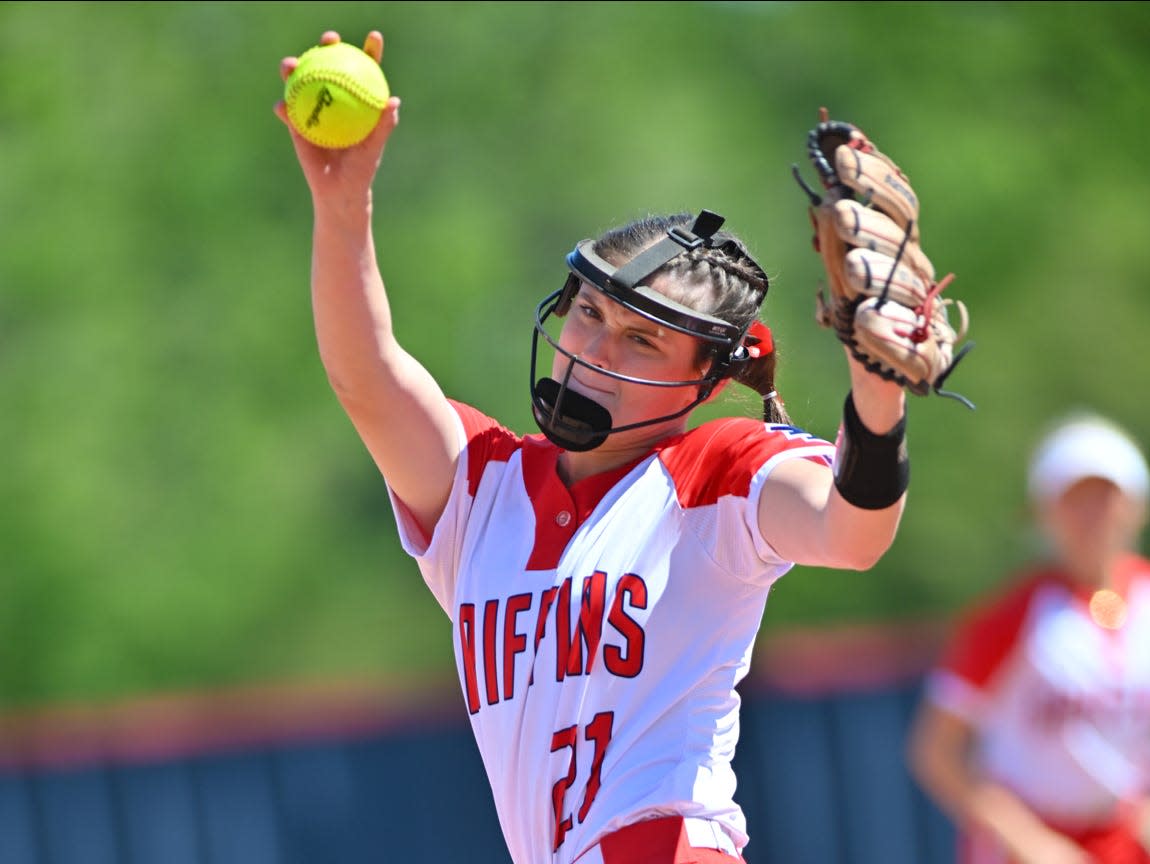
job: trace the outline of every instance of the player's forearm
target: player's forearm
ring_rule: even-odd
[[[370,208],[359,219],[317,210],[314,228],[311,278],[314,321],[320,356],[333,387],[341,396],[373,391],[386,386],[391,375],[388,360],[397,353],[392,327],[391,311],[379,272],[371,234]]]
[[[764,487],[759,502],[759,523],[763,536],[782,557],[803,565],[856,570],[867,570],[884,554],[893,541],[902,509],[902,500],[880,510],[866,510],[847,504],[836,491],[826,468],[806,460],[795,459],[784,462],[775,468]]]
[[[998,839],[1017,861],[1038,864],[1049,862],[1092,861],[1070,840],[1049,828],[1025,803],[1004,787],[989,783],[977,783],[967,790],[962,804],[968,823],[980,826]]]
[[[849,359],[851,374],[851,391],[844,405],[835,464],[835,479],[826,504],[823,545],[835,566],[857,569],[868,569],[878,562],[894,542],[905,505],[905,491],[909,467],[905,437],[905,394],[902,387],[869,373],[853,359]]]
[[[1051,862],[1072,860],[1058,856],[1074,852],[1064,846],[1064,841],[1054,835],[1031,809],[1012,792],[999,784],[981,779],[972,772],[967,761],[969,728],[957,723],[927,704],[913,726],[909,741],[909,766],[917,782],[961,830],[970,833],[984,833],[994,837],[1012,854],[1014,860],[1026,862],[1042,859],[1043,850],[1048,850]]]
[[[851,390],[859,417],[867,429],[878,435],[888,433],[906,413],[906,394],[903,387],[869,372],[848,353],[848,367],[850,372]]]
[[[910,764],[914,777],[934,801],[957,825],[972,829],[990,830],[999,835],[1004,828],[1007,834],[1013,833],[1009,828],[1025,817],[1017,812],[1019,808],[1017,801],[998,786],[977,782],[969,770],[958,742],[949,736],[941,734],[939,727],[931,722],[937,717],[927,707],[925,720],[920,718],[911,739],[911,757]]]

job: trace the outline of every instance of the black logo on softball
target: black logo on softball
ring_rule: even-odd
[[[308,128],[315,126],[319,123],[319,115],[324,108],[334,103],[334,98],[329,89],[325,85],[317,95],[316,104],[306,122]]]

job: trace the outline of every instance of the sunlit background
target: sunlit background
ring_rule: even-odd
[[[563,257],[576,241],[646,212],[715,209],[747,240],[773,279],[764,311],[781,351],[780,391],[797,424],[833,437],[848,381],[839,344],[813,320],[821,268],[792,164],[810,176],[804,141],[821,107],[860,126],[906,171],[921,197],[924,246],[939,272],[957,274],[947,293],[968,304],[974,349],[947,382],[978,408],[934,396],[912,399],[909,433],[914,470],[909,506],[896,548],[869,574],[796,570],[778,584],[763,629],[942,619],[1034,549],[1023,502],[1024,455],[1047,421],[1074,405],[1097,407],[1150,441],[1150,403],[1143,396],[1150,314],[1150,165],[1143,140],[1150,104],[1150,5],[1139,3],[7,3],[0,5],[0,453],[0,709],[279,681],[349,679],[398,684],[452,679],[449,624],[399,547],[382,481],[329,390],[316,351],[309,306],[310,200],[285,131],[273,114],[280,58],[307,50],[328,27],[359,43],[370,28],[385,32],[384,71],[404,107],[376,184],[376,237],[401,340],[435,373],[446,391],[529,433],[528,360],[534,305],[565,278]],[[755,413],[746,397],[709,410]]]
[[[1143,396],[1150,314],[1150,165],[1143,142],[1150,102],[1150,3],[596,3],[53,3],[0,3],[0,853],[3,864],[354,864],[373,859],[506,864],[506,856],[452,672],[450,624],[400,548],[383,482],[329,389],[316,349],[309,299],[311,203],[286,132],[271,110],[282,93],[279,60],[306,51],[329,28],[358,44],[371,28],[385,33],[384,73],[404,106],[375,187],[375,235],[401,339],[452,395],[529,434],[529,354],[535,305],[566,278],[564,256],[577,241],[649,212],[717,210],[748,243],[772,279],[764,311],[780,351],[779,391],[797,425],[833,437],[848,383],[841,346],[813,318],[822,269],[793,165],[813,181],[805,140],[821,108],[858,125],[905,170],[921,199],[924,249],[970,311],[972,351],[946,382],[978,407],[935,396],[911,398],[909,430],[913,469],[909,506],[895,548],[869,573],[795,569],[775,587],[763,624],[756,687],[746,687],[737,797],[751,824],[747,863],[950,864],[952,835],[904,772],[901,739],[921,676],[953,613],[1038,551],[1023,497],[1026,453],[1052,419],[1079,406],[1104,412],[1150,442],[1150,403]],[[759,411],[750,394],[705,407],[696,417]]]

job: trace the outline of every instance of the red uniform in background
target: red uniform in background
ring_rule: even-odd
[[[1074,840],[1101,862],[1150,862],[1137,840],[1136,803],[1146,793],[1150,771],[1150,562],[1134,555],[1120,561],[1115,588],[1126,599],[1125,620],[1114,630],[1095,622],[1090,609],[1092,592],[1076,585],[1059,569],[1035,569],[1025,574],[1019,582],[966,616],[928,687],[933,702],[966,720],[978,733],[973,759],[979,770],[1017,793],[1046,822]],[[1008,860],[992,850],[995,845],[977,832],[965,838],[961,864],[986,864]]]
[[[1135,551],[1146,521],[1150,473],[1140,449],[1126,433],[1098,416],[1066,420],[1043,439],[1030,462],[1029,493],[1047,549],[1043,557],[1003,587],[978,600],[958,621],[951,640],[927,681],[926,694],[911,735],[911,768],[926,790],[954,821],[960,835],[959,864],[1150,864],[1150,562]]]

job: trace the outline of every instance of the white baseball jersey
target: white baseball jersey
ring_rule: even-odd
[[[1127,600],[1127,618],[1119,629],[1107,629],[1094,622],[1088,609],[1092,591],[1076,585],[1055,569],[1033,569],[1008,589],[965,614],[941,662],[928,680],[928,698],[970,723],[976,731],[978,770],[1017,793],[1042,819],[1082,841],[1107,825],[1115,832],[1130,831],[1119,823],[1125,806],[1150,792],[1150,562],[1133,555],[1122,560],[1115,589]],[[967,837],[963,864],[1006,861],[986,838]]]
[[[834,446],[798,429],[739,418],[716,420],[665,441],[645,457],[614,472],[588,478],[567,489],[555,471],[560,450],[541,435],[517,436],[468,406],[454,402],[465,447],[449,499],[432,537],[427,540],[393,495],[403,548],[416,559],[429,588],[453,621],[455,653],[463,694],[509,850],[516,864],[569,864],[606,833],[645,817],[676,814],[715,820],[740,849],[748,840],[730,765],[739,733],[737,684],[746,674],[770,585],[793,566],[770,549],[757,528],[757,496],[767,475],[782,460],[805,457],[830,465]]]

